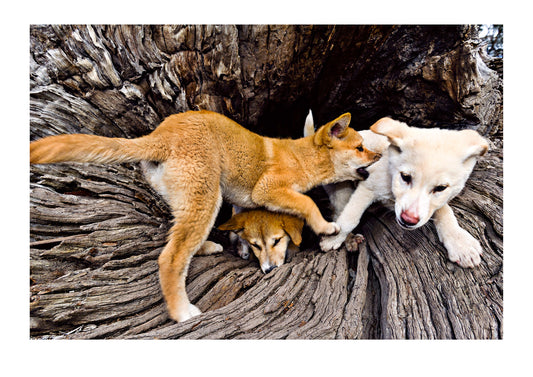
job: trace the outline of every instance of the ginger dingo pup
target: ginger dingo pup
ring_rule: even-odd
[[[316,234],[334,234],[340,229],[336,224],[325,220],[313,200],[302,193],[320,184],[346,180],[364,179],[368,174],[365,168],[379,159],[379,155],[364,148],[361,137],[355,130],[348,128],[350,113],[345,114],[321,127],[314,135],[296,140],[286,140],[263,137],[249,131],[223,115],[207,111],[191,111],[169,116],[150,134],[136,139],[110,138],[92,135],[63,135],[47,137],[30,144],[30,163],[51,163],[67,161],[101,163],[137,162],[142,160],[159,162],[160,188],[173,211],[174,221],[167,244],[159,257],[160,283],[170,317],[177,321],[185,321],[201,311],[189,302],[185,289],[185,279],[192,256],[202,249],[224,198],[234,205],[246,208],[262,207],[295,215],[304,219]],[[208,249],[215,246],[211,243],[207,243]]]
[[[331,184],[326,188],[334,207],[336,221],[341,228],[339,234],[323,237],[320,244],[323,251],[327,251],[339,248],[349,233],[359,224],[362,214],[373,202],[378,201],[394,205],[396,219],[400,226],[406,229],[415,229],[425,224],[429,219],[433,218],[439,238],[447,250],[449,259],[463,267],[474,267],[481,262],[482,249],[479,241],[459,226],[451,208],[448,203],[451,199],[461,192],[476,163],[477,158],[485,154],[488,149],[488,142],[473,130],[418,129],[388,118],[383,118],[370,127],[370,131],[361,131],[365,145],[370,149],[383,154],[382,159],[369,168],[370,177],[365,182],[359,182],[354,192],[353,184],[342,182],[336,189]],[[311,129],[307,125],[304,129],[304,134],[309,134]]]
[[[233,240],[237,242],[237,250],[240,256],[244,259],[248,259],[250,248],[259,261],[261,269],[264,273],[268,273],[275,268],[280,266],[285,262],[288,250],[292,250],[296,251],[301,243],[302,239],[303,220],[295,216],[282,213],[278,213],[260,209],[247,210],[234,214],[230,220],[218,227],[221,230],[229,230],[235,232],[238,238]]]

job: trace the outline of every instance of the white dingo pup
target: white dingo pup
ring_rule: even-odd
[[[367,130],[360,132],[366,148],[382,154],[382,158],[368,169],[369,176],[367,180],[359,182],[355,190],[352,182],[324,186],[333,205],[335,222],[342,228],[338,234],[323,237],[320,243],[322,251],[338,249],[352,230],[359,224],[362,214],[374,202],[378,201],[387,204],[393,204],[397,222],[402,227],[409,230],[421,227],[431,218],[433,218],[439,238],[447,250],[449,259],[463,267],[474,267],[481,262],[482,249],[479,241],[459,226],[454,214],[448,203],[451,199],[461,192],[476,163],[477,158],[485,154],[488,149],[488,142],[474,130],[465,130],[423,129],[412,127],[389,118],[382,118]],[[313,132],[311,113],[307,121],[303,133],[307,135]]]

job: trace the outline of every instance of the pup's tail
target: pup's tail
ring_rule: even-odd
[[[169,152],[168,147],[160,141],[158,137],[153,135],[149,135],[135,139],[116,138],[112,138],[93,135],[77,134],[70,135],[60,135],[47,137],[30,143],[30,163],[39,164],[71,161],[72,162],[111,163],[136,162],[141,160],[164,161],[168,158]]]

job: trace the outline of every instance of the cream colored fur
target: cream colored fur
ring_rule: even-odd
[[[317,185],[350,179],[361,179],[361,169],[375,162],[381,156],[364,148],[360,134],[348,127],[351,114],[345,114],[320,128],[314,135],[296,140],[285,140],[262,137],[247,130],[223,115],[206,111],[190,112],[169,116],[149,135],[135,139],[109,138],[91,135],[63,135],[47,137],[30,144],[30,163],[51,163],[67,161],[101,163],[137,162],[142,160],[158,162],[153,178],[159,182],[157,188],[169,203],[174,216],[174,223],[167,244],[159,257],[160,281],[170,317],[177,321],[184,321],[201,312],[190,303],[185,290],[185,280],[190,260],[195,253],[209,253],[220,248],[214,243],[205,243],[223,199],[244,208],[261,207],[294,215],[304,219],[317,234],[333,234],[339,231],[337,224],[326,221],[313,201],[302,193]]]
[[[368,179],[358,184],[354,191],[352,183],[344,183],[326,186],[335,213],[334,218],[342,229],[338,234],[323,237],[320,244],[323,251],[338,249],[351,231],[359,224],[362,214],[372,203],[377,201],[393,205],[397,221],[405,229],[415,229],[425,224],[429,219],[433,219],[440,239],[448,251],[448,258],[463,267],[474,267],[481,262],[482,249],[480,243],[466,231],[460,227],[448,203],[451,199],[460,193],[472,171],[478,157],[483,155],[488,149],[488,142],[473,130],[456,131],[452,130],[415,128],[389,118],[383,118],[374,124],[369,131],[360,131],[366,147],[384,156],[367,170],[370,174]]]

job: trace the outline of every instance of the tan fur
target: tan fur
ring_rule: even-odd
[[[177,321],[183,321],[201,312],[188,299],[185,290],[185,279],[191,257],[201,249],[213,224],[223,199],[244,208],[265,207],[273,211],[280,211],[301,217],[318,234],[333,234],[339,230],[338,225],[325,221],[315,203],[307,196],[300,193],[320,184],[362,178],[355,169],[368,166],[379,159],[379,155],[362,147],[362,137],[355,131],[347,127],[350,121],[350,114],[345,114],[317,130],[316,135],[296,140],[285,140],[262,137],[247,130],[223,115],[207,111],[190,112],[169,116],[149,135],[135,139],[109,138],[90,135],[65,135],[49,137],[30,143],[30,163],[50,163],[67,161],[105,163],[131,162],[145,160],[161,162],[160,184],[172,209],[175,223],[171,230],[168,243],[159,257],[160,282],[170,316]]]
[[[302,219],[294,216],[282,213],[277,213],[261,209],[254,209],[234,214],[230,220],[218,227],[222,230],[230,230],[235,232],[240,238],[237,245],[240,256],[247,259],[247,251],[250,247],[258,260],[261,268],[264,273],[268,273],[274,268],[281,266],[284,262],[286,258],[288,250],[295,250],[300,244],[302,240],[301,235],[304,223]]]

